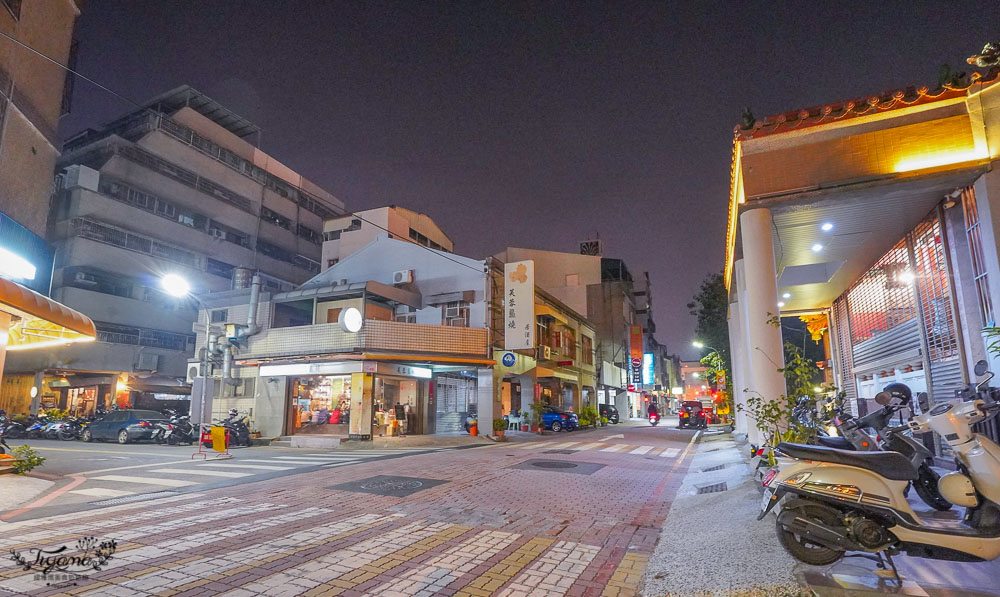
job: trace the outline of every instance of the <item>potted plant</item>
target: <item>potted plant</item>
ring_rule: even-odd
[[[520,413],[521,421],[521,425],[520,427],[522,432],[528,432],[531,426],[530,421],[530,412],[526,409]]]
[[[533,402],[530,406],[531,412],[530,423],[532,432],[543,433],[544,431],[544,425],[542,416],[543,410],[543,405],[538,402]]]
[[[602,416],[601,418],[600,416],[600,422],[602,427],[607,426],[609,423],[609,419],[606,417]]]
[[[504,433],[508,425],[508,423],[505,419],[501,418],[497,418],[493,420],[493,432],[496,437],[504,437]]]

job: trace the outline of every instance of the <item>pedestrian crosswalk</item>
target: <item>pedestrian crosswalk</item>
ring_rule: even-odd
[[[659,447],[648,445],[613,444],[605,442],[557,442],[541,441],[539,442],[529,442],[506,449],[516,449],[528,451],[535,450],[543,451],[548,450],[593,451],[627,454],[649,457],[676,458],[681,452],[680,448]]]
[[[80,487],[67,492],[85,498],[117,498],[134,494],[161,491],[171,488],[180,488],[250,478],[257,476],[283,474],[296,470],[316,467],[331,468],[351,465],[374,460],[441,451],[451,448],[408,448],[402,449],[332,451],[324,453],[295,453],[280,449],[272,452],[256,451],[242,459],[238,451],[233,458],[184,461],[175,461],[131,470],[129,475],[97,471],[92,475],[84,475],[86,480]]]

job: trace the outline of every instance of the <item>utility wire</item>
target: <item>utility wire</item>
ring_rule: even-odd
[[[137,107],[143,107],[141,104],[113,90],[102,84],[36,49],[1,31],[0,36],[6,38],[31,52],[104,91]],[[443,258],[480,273],[480,269],[444,255],[444,251],[440,252],[415,242],[413,244]],[[342,215],[356,218],[390,234],[393,234],[388,229],[366,219],[355,212],[349,212]]]

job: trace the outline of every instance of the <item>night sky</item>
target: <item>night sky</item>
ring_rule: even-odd
[[[651,271],[658,339],[688,359],[695,320],[684,307],[706,274],[722,270],[733,128],[745,105],[758,117],[911,85],[935,85],[940,64],[965,67],[964,59],[1000,36],[997,2],[836,2],[820,10],[818,3],[680,2],[607,3],[561,2],[276,2],[87,0],[75,31],[80,43],[77,70],[138,102],[186,82],[263,127],[261,148],[340,198],[353,210],[396,204],[431,215],[454,240],[458,254],[481,258],[508,245],[575,252],[579,241],[600,234],[607,256],[624,258],[634,272]],[[64,135],[108,120],[132,106],[84,82],[77,82],[72,113],[62,121]]]

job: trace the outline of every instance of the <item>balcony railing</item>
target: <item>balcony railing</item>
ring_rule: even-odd
[[[452,355],[475,355],[481,357],[488,355],[487,334],[486,329],[416,324],[390,321],[366,320],[361,332],[351,333],[344,332],[337,323],[268,329],[258,335],[250,337],[248,348],[240,353],[239,358],[285,357],[369,350],[389,351],[405,353]]]

